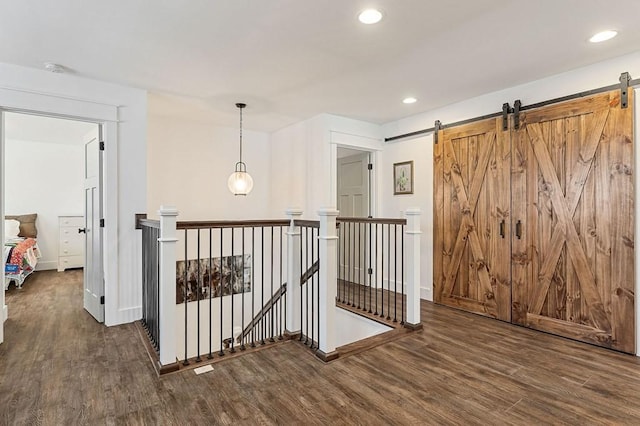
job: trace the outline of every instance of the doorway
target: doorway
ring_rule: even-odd
[[[84,277],[84,307],[98,322],[104,322],[104,306],[100,303],[104,292],[102,266],[102,231],[99,226],[102,213],[102,161],[99,143],[101,126],[97,123],[18,112],[3,112],[2,143],[4,153],[2,157],[4,174],[2,195],[3,207],[3,216],[29,216],[34,218],[34,232],[28,235],[22,234],[20,238],[33,237],[37,248],[37,256],[32,256],[30,268],[26,267],[23,273],[27,275],[34,271],[57,270],[60,275],[73,268],[82,268]],[[29,286],[29,278],[25,277],[24,285]],[[3,258],[3,275],[6,271],[4,263],[8,260]],[[8,236],[3,236],[4,243]]]
[[[370,153],[366,151],[362,151],[348,148],[338,147],[337,154],[337,205],[341,217],[371,217],[372,213],[371,202],[371,182]]]

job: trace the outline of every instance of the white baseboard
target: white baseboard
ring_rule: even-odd
[[[424,300],[433,301],[432,290],[431,288],[420,287],[420,298]]]
[[[57,268],[58,262],[56,261],[39,261],[35,269],[37,271],[52,270],[56,270]]]
[[[129,323],[136,321],[142,318],[142,306],[137,306],[139,307],[121,308],[117,310],[117,318],[109,319],[106,318],[106,311],[105,314],[105,325],[112,326]]]

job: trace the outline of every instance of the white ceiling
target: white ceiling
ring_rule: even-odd
[[[216,124],[237,126],[236,101],[248,102],[245,124],[248,129],[271,131],[323,112],[327,112],[381,124],[468,98],[537,79],[640,49],[640,0],[376,0],[191,0],[187,1],[127,0],[96,1],[78,0],[3,0],[0,17],[0,61],[39,68],[45,60],[62,64],[78,75],[172,94],[197,97],[212,110]],[[385,15],[381,24],[367,26],[357,23],[357,12],[372,5],[381,9]],[[617,38],[596,46],[586,41],[596,31],[610,28],[620,31]],[[420,100],[414,105],[402,105],[401,99],[411,94]]]
[[[71,145],[84,145],[84,138],[88,132],[95,128],[97,124],[70,120],[18,113],[5,113],[5,138],[11,140],[51,143]]]

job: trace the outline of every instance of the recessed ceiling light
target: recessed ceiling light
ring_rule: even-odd
[[[612,39],[613,38],[617,35],[617,31],[611,30],[608,30],[597,33],[590,38],[589,41],[593,43],[597,43]]]
[[[401,101],[405,104],[412,104],[417,102],[417,99],[414,97],[408,97],[402,100],[404,101]]]
[[[42,65],[44,65],[45,70],[55,73],[64,73],[65,69],[62,65],[50,62],[46,62]]]
[[[366,9],[359,14],[358,18],[361,23],[366,24],[374,24],[379,22],[382,18],[382,14],[379,10],[375,9]]]

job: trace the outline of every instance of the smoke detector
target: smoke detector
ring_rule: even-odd
[[[45,70],[55,73],[63,73],[65,72],[65,68],[61,65],[55,63],[49,62],[45,62],[44,65]]]

